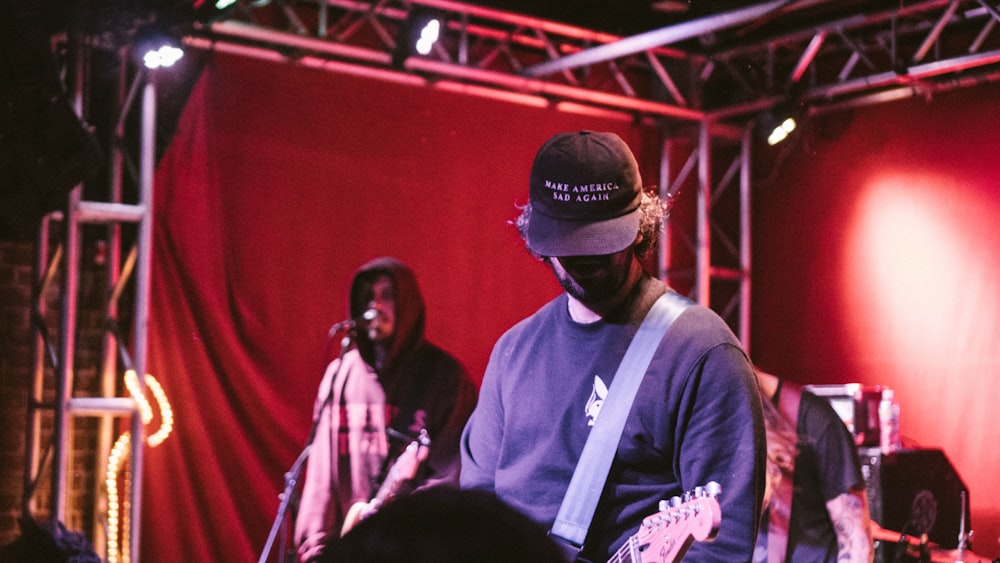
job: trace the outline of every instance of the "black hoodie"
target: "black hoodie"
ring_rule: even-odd
[[[457,484],[460,465],[458,442],[466,420],[475,406],[477,390],[463,366],[451,355],[424,338],[426,307],[414,273],[407,265],[392,257],[379,257],[359,267],[353,279],[350,292],[350,316],[358,319],[367,308],[371,285],[378,276],[385,275],[392,279],[395,290],[395,331],[381,369],[375,370],[385,391],[389,426],[389,460],[393,460],[422,428],[426,428],[432,443],[423,474],[417,480],[417,484],[438,483]],[[373,344],[361,330],[356,342],[363,359],[371,366],[375,366]]]
[[[312,444],[296,525],[295,535],[300,557],[308,560],[322,551],[338,534],[347,515],[365,488],[349,481],[342,482],[337,478],[342,460],[337,456],[339,440],[351,441],[350,432],[339,434],[341,422],[339,416],[346,385],[354,381],[363,401],[366,385],[375,385],[375,377],[380,387],[378,405],[384,400],[387,456],[381,469],[383,477],[400,453],[425,429],[430,439],[429,455],[412,482],[401,484],[396,492],[401,495],[411,489],[439,485],[458,486],[461,460],[458,451],[458,442],[465,423],[476,403],[477,389],[458,360],[424,338],[425,306],[412,269],[394,258],[382,257],[365,264],[356,273],[352,281],[349,306],[352,318],[360,318],[368,307],[373,282],[381,275],[390,276],[395,292],[395,331],[380,368],[375,368],[375,346],[364,331],[358,330],[351,347],[328,365],[314,409],[316,439]],[[354,472],[354,462],[358,463],[360,476],[370,475],[364,453],[356,457],[352,447],[350,472]],[[345,484],[352,489],[345,493],[340,490]]]

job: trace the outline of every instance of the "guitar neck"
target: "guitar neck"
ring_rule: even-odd
[[[403,452],[390,467],[376,494],[370,503],[376,505],[384,503],[396,494],[403,482],[414,479],[421,464],[426,458],[430,440],[426,430],[421,430],[419,436],[409,444]]]
[[[386,473],[377,492],[370,501],[356,503],[350,507],[345,516],[341,531],[341,536],[345,534],[362,519],[378,510],[398,493],[403,482],[414,479],[422,462],[426,460],[430,443],[426,430],[421,430],[417,439],[413,441],[393,463]]]
[[[394,465],[388,472],[383,480],[379,489],[370,502],[371,504],[376,505],[382,504],[391,498],[398,490],[402,481],[398,467]]]

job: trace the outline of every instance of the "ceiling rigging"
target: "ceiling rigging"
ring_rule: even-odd
[[[999,6],[983,0],[945,0],[856,2],[843,0],[773,0],[766,2],[654,3],[617,11],[615,3],[591,1],[583,14],[569,10],[558,20],[534,15],[556,13],[542,1],[532,12],[502,10],[484,3],[465,3],[442,0],[385,1],[327,0],[321,2],[268,0],[239,4],[223,18],[195,25],[185,42],[194,46],[527,103],[594,111],[624,112],[638,118],[739,123],[778,103],[794,103],[817,111],[873,103],[996,81],[1000,76]],[[441,39],[427,55],[400,54],[411,18],[430,11],[442,18]],[[714,4],[714,11],[686,9],[696,4]],[[606,29],[631,30],[627,36],[600,29],[602,15]]]

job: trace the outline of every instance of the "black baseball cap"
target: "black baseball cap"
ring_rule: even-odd
[[[639,208],[642,192],[642,183],[635,157],[625,142],[616,133],[585,131],[558,133],[544,143],[536,154],[531,171],[529,199],[531,210],[526,231],[526,244],[533,252],[542,256],[574,256],[611,254],[623,250],[633,243],[639,231]]]

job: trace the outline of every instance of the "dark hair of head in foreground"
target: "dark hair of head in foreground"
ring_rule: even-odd
[[[561,550],[539,525],[487,492],[439,486],[417,491],[391,501],[374,514],[359,523],[340,539],[327,546],[315,562],[323,563],[565,563]]]
[[[49,520],[38,521],[26,515],[19,520],[21,532],[16,540],[0,549],[0,560],[4,563],[101,563],[100,557],[94,552],[86,539],[81,533],[68,530],[62,523]]]

